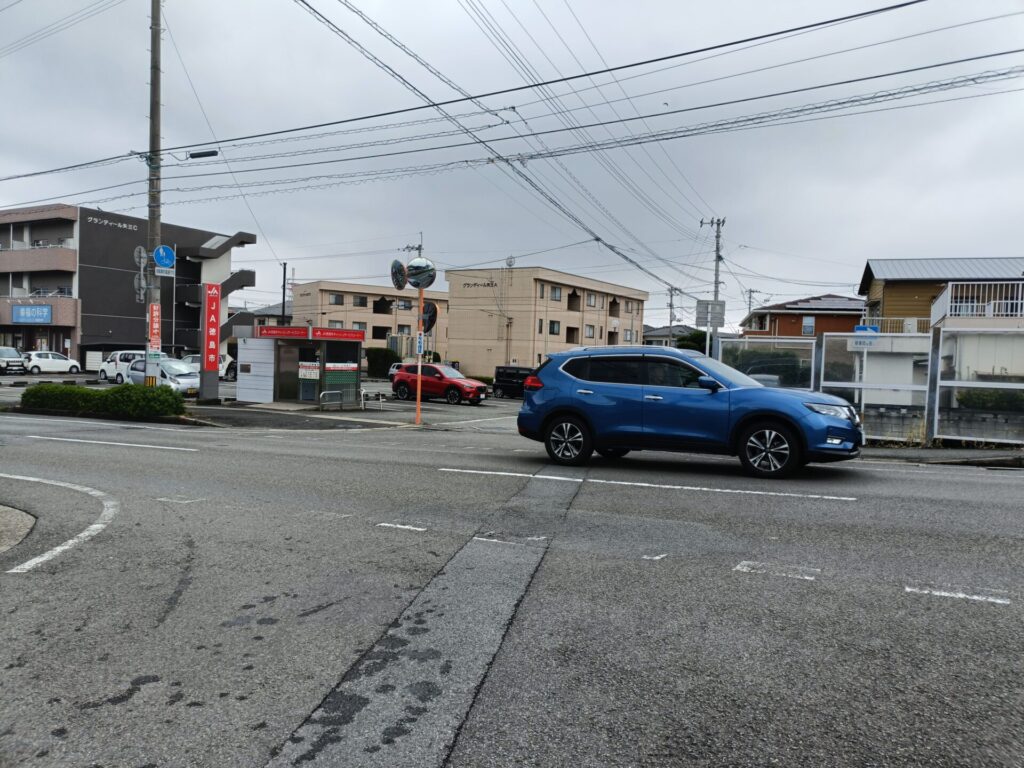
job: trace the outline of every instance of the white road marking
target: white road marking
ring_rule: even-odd
[[[427,530],[426,528],[418,527],[407,525],[400,524],[382,523],[378,523],[376,527],[383,527],[392,528],[415,531],[419,532],[423,532]]]
[[[52,437],[32,435],[27,435],[28,438],[42,440],[106,445],[154,449],[187,452],[198,452],[199,449],[191,448],[185,448],[144,444],[92,440]]]
[[[822,573],[820,569],[801,566],[780,566],[752,561],[742,561],[732,570],[746,573],[775,575],[804,580],[813,581]]]
[[[479,536],[474,536],[473,539],[479,541],[494,543],[499,543],[512,545],[523,546],[520,542],[508,541],[499,539],[491,538],[487,538]]]
[[[103,506],[103,511],[94,523],[77,535],[54,548],[11,569],[6,573],[24,573],[56,557],[62,553],[100,533],[120,511],[120,505],[118,501],[101,491],[88,487],[64,482],[32,477],[4,474],[0,474],[2,478],[38,483],[60,487],[84,493],[99,499]]]
[[[160,497],[155,500],[171,503],[180,504],[189,504],[207,500],[206,498],[190,499],[179,499],[163,497]]]
[[[517,418],[518,414],[508,415],[510,416],[484,418],[460,421],[437,422],[432,426],[447,426],[459,424],[467,424],[512,419]]]
[[[782,497],[815,499],[845,501],[856,501],[855,497],[836,496],[816,494],[808,494],[737,489],[711,488],[713,487],[659,484],[606,480],[588,478],[587,482],[616,485],[702,492]]]
[[[846,501],[857,501],[856,497],[836,496],[817,494],[808,494],[738,489],[715,488],[702,486],[692,486],[606,480],[591,478],[573,478],[569,477],[498,471],[491,471],[448,468],[439,468],[439,471],[470,474],[529,478],[580,483],[584,482],[623,486],[716,493],[811,499]]]
[[[51,417],[36,417],[8,414],[4,414],[4,418],[9,418],[22,421],[37,421],[53,423],[70,423],[93,427],[95,426],[122,429],[128,428],[124,422],[109,422],[86,418],[78,419],[66,419]],[[130,428],[158,431],[167,431],[176,432],[196,429],[188,426],[179,427],[159,427],[133,424]]]
[[[657,561],[665,558],[668,554],[660,554],[662,555],[652,556],[646,555],[642,556],[642,560],[650,560]]]
[[[993,603],[1003,605],[1008,605],[1012,602],[1008,599],[981,595],[975,595],[962,592],[957,592],[913,587],[909,586],[904,587],[906,593],[923,594],[927,594],[935,596],[946,597]]]
[[[571,478],[556,476],[547,476],[513,472],[495,471],[470,470],[453,468],[439,468],[439,471],[446,472],[473,474],[478,474],[494,476],[533,478],[574,482],[580,483],[584,480],[580,478]]]
[[[527,537],[526,541],[542,541],[547,539],[549,537],[545,536],[530,536],[532,537]]]

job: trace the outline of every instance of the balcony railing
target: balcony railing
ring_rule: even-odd
[[[880,333],[928,333],[931,325],[928,317],[880,317],[864,316],[861,321],[862,325],[878,326]]]
[[[24,250],[54,248],[63,248],[74,249],[76,246],[74,238],[70,237],[57,237],[48,239],[35,239],[28,243],[21,241],[15,241],[10,245],[0,242],[0,250]]]
[[[974,282],[950,282],[932,303],[931,320],[933,325],[945,318],[1024,318],[1024,281]]]

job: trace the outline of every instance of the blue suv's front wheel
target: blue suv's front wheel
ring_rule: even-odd
[[[802,465],[801,446],[791,429],[784,425],[769,421],[761,421],[750,425],[744,429],[739,438],[738,445],[739,458],[746,471],[755,476],[766,478],[777,478],[788,477]]]
[[[556,464],[577,466],[587,463],[593,453],[593,444],[589,428],[579,419],[569,415],[555,417],[550,421],[546,429],[544,442],[548,455]]]

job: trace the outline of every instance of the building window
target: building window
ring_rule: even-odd
[[[412,310],[412,299],[397,299],[397,308],[400,310]]]
[[[260,326],[266,326],[267,324],[267,318],[258,318],[257,321],[257,325]]]
[[[633,302],[628,300],[625,303],[625,312],[630,315],[633,311]]]
[[[364,308],[368,306],[368,300],[366,295],[360,296],[356,295],[358,296],[353,296],[353,307],[362,307]]]
[[[542,283],[538,283],[538,297],[542,299],[545,297],[545,285]]]
[[[360,330],[365,331],[367,328],[367,322],[352,322],[352,326],[354,330]]]
[[[586,305],[589,307],[596,307],[596,294],[587,292]]]
[[[328,293],[328,304],[333,305],[339,306],[344,305],[344,294],[336,293]]]
[[[328,323],[328,327],[331,328],[344,329],[344,321],[330,320]]]
[[[562,295],[562,291],[561,287],[557,286],[551,286],[550,293],[550,297],[551,301],[561,301]]]
[[[602,294],[600,297],[600,308],[603,309],[605,308],[605,295]]]
[[[560,321],[549,321],[549,335],[560,335]]]
[[[624,342],[633,342],[633,331],[630,329],[624,329]]]
[[[585,325],[585,338],[591,339],[595,338],[595,325]]]
[[[397,327],[397,331],[399,335],[411,335],[411,325],[405,325],[399,324]]]
[[[390,327],[386,326],[373,326],[372,331],[372,338],[376,340],[386,340],[390,334]]]
[[[809,336],[815,335],[815,316],[804,316],[802,323],[802,335]]]
[[[543,334],[543,330],[544,322],[543,318],[539,318],[538,321],[538,329],[537,333],[539,334]]]

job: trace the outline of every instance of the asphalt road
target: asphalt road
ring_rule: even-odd
[[[45,766],[736,766],[1019,766],[1024,763],[1024,544],[1024,473],[968,467],[927,467],[864,461],[812,468],[790,480],[767,483],[745,477],[733,459],[644,454],[573,470],[550,466],[541,446],[514,435],[515,404],[496,400],[478,408],[429,405],[433,430],[388,426],[311,430],[183,428],[0,414],[0,503],[37,517],[31,534],[0,557],[0,765]]]

